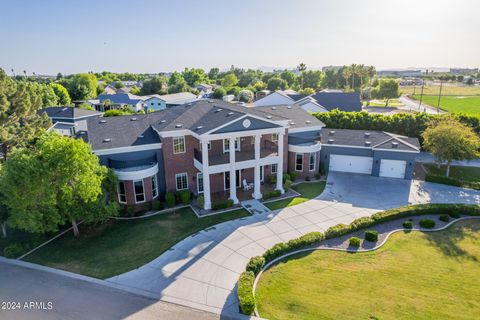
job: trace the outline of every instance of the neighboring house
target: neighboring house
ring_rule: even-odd
[[[259,90],[261,91],[257,91],[255,95],[255,100],[258,100],[263,98],[271,93],[271,91],[269,90]]]
[[[327,112],[337,108],[342,111],[361,111],[362,105],[359,93],[349,93],[339,92],[335,90],[326,90],[310,95],[306,95],[295,93],[285,93],[285,91],[276,91],[254,102],[253,107],[277,105],[290,105],[299,106],[303,109],[310,112]]]
[[[111,85],[107,85],[104,89],[104,94],[113,94],[117,93],[117,89],[113,86]]]
[[[65,136],[75,136],[78,131],[87,131],[87,119],[91,118],[95,118],[99,117],[103,113],[96,111],[88,110],[80,108],[68,107],[50,107],[39,110],[38,114],[41,115],[45,113],[51,120],[53,125],[47,131],[54,130]]]
[[[199,84],[195,86],[195,89],[199,91],[201,93],[208,93],[213,91],[213,86],[208,84]]]
[[[270,175],[274,175],[277,181],[275,187],[283,192],[282,178],[285,171],[297,172],[300,178],[313,177],[322,165],[331,171],[359,172],[376,175],[388,175],[389,170],[396,173],[390,175],[400,177],[401,164],[393,161],[405,161],[405,170],[402,178],[411,179],[414,156],[418,151],[418,140],[384,133],[371,132],[367,139],[364,131],[350,131],[344,134],[325,131],[323,123],[302,109],[289,106],[274,106],[247,108],[217,100],[201,100],[143,115],[133,115],[88,120],[88,136],[81,137],[90,143],[93,151],[100,158],[100,163],[113,169],[119,179],[118,192],[119,202],[129,205],[136,205],[153,200],[166,192],[188,190],[196,195],[203,194],[206,209],[211,208],[212,194],[226,194],[237,204],[237,189],[242,187],[244,181],[252,185],[252,198],[262,198],[261,185]],[[369,169],[358,157],[371,158]],[[328,134],[333,134],[335,138],[329,138]],[[365,146],[367,140],[371,145]]]
[[[198,100],[197,96],[189,92],[182,92],[178,93],[163,95],[158,95],[140,96],[144,101],[145,107],[153,109],[154,111],[163,110],[169,107],[193,102]]]
[[[113,94],[100,94],[97,98],[100,104],[95,105],[95,108],[100,111],[106,111],[110,109],[119,109],[125,107],[129,107],[137,112],[143,109],[144,104],[143,97],[138,96],[127,93],[117,93]],[[105,105],[106,100],[110,101],[110,105]]]

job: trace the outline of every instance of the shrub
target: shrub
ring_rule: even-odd
[[[175,206],[176,202],[175,196],[173,192],[167,192],[165,195],[165,200],[168,207],[170,208]]]
[[[291,251],[295,250],[314,245],[319,243],[325,239],[324,234],[320,232],[310,232],[298,238],[290,240],[286,243],[279,243],[275,245],[264,253],[263,256],[266,262],[267,263],[280,256]]]
[[[406,222],[405,220],[402,224],[403,228],[407,229],[411,229],[413,228],[413,224],[412,221],[408,220]]]
[[[156,199],[158,200],[154,200],[152,203],[152,209],[155,210],[160,210],[161,208],[161,204],[160,200]]]
[[[319,168],[319,173],[318,173],[321,177],[321,175],[325,175],[326,173],[325,168],[323,162],[321,162]]]
[[[320,179],[322,175],[319,173],[315,173],[315,179]]]
[[[268,180],[269,184],[273,184],[272,185],[276,183],[276,174],[271,174],[273,175],[270,175]]]
[[[450,217],[455,219],[460,218],[460,214],[456,211],[452,211],[448,212],[448,214]]]
[[[183,190],[178,192],[179,199],[182,204],[187,205],[190,203],[191,199],[191,195],[189,190]]]
[[[284,183],[288,180],[292,181],[290,180],[292,180],[289,174],[288,173],[284,173],[282,178],[282,182]]]
[[[149,211],[151,208],[151,202],[145,202],[147,203],[143,203],[142,206],[142,210],[145,211]]]
[[[254,273],[255,276],[258,275],[258,274],[264,266],[265,264],[265,258],[262,256],[256,256],[252,258],[251,258],[247,265],[246,270],[246,271],[250,271]]]
[[[361,243],[361,239],[357,237],[352,237],[350,238],[349,239],[349,246],[358,248],[359,246],[360,248]]]
[[[126,215],[129,217],[133,217],[135,213],[135,207],[133,206],[127,206],[126,209]]]
[[[308,181],[306,182],[311,181],[311,177],[310,176],[306,176],[305,179],[305,181]]]
[[[201,208],[204,208],[204,204],[205,204],[204,200],[204,196],[202,195],[198,195],[197,198],[197,206]]]
[[[439,216],[439,220],[445,222],[449,222],[450,218],[450,216],[446,214],[443,214]]]
[[[268,191],[263,193],[263,198],[266,199],[267,199],[280,196],[281,195],[281,191],[279,190],[271,190],[273,191]]]
[[[241,274],[238,282],[237,295],[241,311],[243,314],[250,315],[254,312],[255,306],[255,298],[253,294],[253,285],[255,277],[253,272],[247,271]]]
[[[372,242],[377,242],[378,240],[378,232],[375,230],[369,230],[365,231],[365,240]]]
[[[3,253],[3,255],[7,258],[18,258],[20,255],[26,251],[24,247],[21,243],[12,243],[4,248]]]
[[[427,174],[425,178],[425,181],[443,184],[455,186],[460,187],[470,188],[473,189],[480,190],[480,182],[468,181],[461,180],[450,177],[443,176],[432,174]]]
[[[298,173],[296,172],[289,172],[290,178],[291,181],[293,182],[297,179],[298,175]]]
[[[215,210],[225,209],[228,208],[233,207],[234,203],[233,200],[230,199],[227,199],[218,201],[212,203],[212,209]]]
[[[287,191],[291,188],[292,184],[292,181],[288,180],[286,180],[284,184],[284,190]]]
[[[421,219],[419,222],[419,224],[422,228],[431,229],[435,227],[435,221],[431,219]]]

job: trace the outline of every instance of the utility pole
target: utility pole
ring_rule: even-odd
[[[423,97],[424,84],[422,81],[421,93],[419,107],[419,111],[421,110],[421,106]]]
[[[443,82],[443,77],[440,78],[441,81],[439,93],[437,107],[437,113],[440,113],[440,102],[442,90]]]

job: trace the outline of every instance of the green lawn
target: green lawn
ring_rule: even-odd
[[[453,113],[464,113],[472,115],[480,115],[480,96],[442,96],[440,102],[440,109]],[[436,107],[438,103],[438,96],[423,96],[422,103],[425,103],[431,106]],[[421,99],[419,94],[412,97],[417,100]]]
[[[368,106],[373,107],[385,107],[385,101],[383,100],[371,100],[368,105]],[[401,103],[398,99],[391,99],[387,107],[395,107],[402,106],[405,104]],[[367,106],[367,102],[365,100],[364,105]]]
[[[62,237],[26,257],[26,261],[61,269],[102,279],[114,276],[141,266],[157,257],[176,243],[190,235],[212,225],[233,219],[248,216],[248,212],[243,209],[199,219],[188,207],[172,213],[161,214],[149,218],[132,220],[112,220],[103,225],[86,227],[81,228],[82,235],[76,240],[71,233]]]
[[[457,95],[459,96],[464,95],[480,95],[480,86],[471,86],[449,85],[444,85],[442,88],[442,95]],[[414,93],[418,95],[421,93],[421,86],[400,86],[400,92],[406,94],[413,95]],[[440,90],[440,84],[436,85],[428,85],[424,86],[424,90],[423,93],[427,95],[438,95]]]
[[[386,245],[377,251],[365,253],[351,253],[327,251],[316,251],[312,253],[297,255],[273,267],[261,276],[256,296],[260,316],[269,319],[477,319],[480,312],[480,302],[478,298],[480,285],[479,273],[480,267],[480,220],[459,222],[445,231],[430,233],[411,232],[394,234],[388,241]]]
[[[465,181],[470,181],[475,182],[480,181],[480,168],[478,167],[453,166],[451,165],[449,175],[450,177]],[[446,166],[440,166],[440,168],[433,164],[424,164],[425,168],[432,174],[443,176],[445,176],[446,170]]]
[[[302,183],[298,185],[291,187],[296,191],[302,195],[297,197],[286,199],[280,200],[273,202],[267,203],[264,205],[271,210],[275,210],[295,205],[299,204],[316,197],[324,190],[325,186],[325,181],[318,181],[320,182],[306,183]]]

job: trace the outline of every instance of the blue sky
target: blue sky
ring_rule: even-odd
[[[101,71],[106,70],[120,72],[153,72],[181,70],[185,67],[199,67],[207,69],[214,66],[226,69],[232,65],[247,68],[256,68],[262,66],[293,67],[302,61],[311,67],[357,63],[372,64],[380,68],[431,66],[447,67],[480,66],[479,19],[480,1],[472,0],[361,0],[205,0],[201,1],[105,0],[96,1],[90,0],[0,0],[0,68],[42,73]]]

